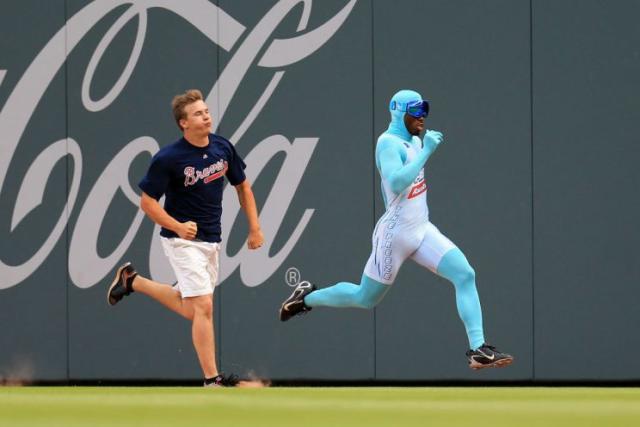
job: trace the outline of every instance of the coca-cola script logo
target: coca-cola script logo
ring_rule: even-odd
[[[276,68],[270,81],[243,121],[230,137],[234,143],[240,140],[269,100],[286,72],[283,68],[302,60],[320,48],[339,30],[353,9],[356,0],[349,0],[337,14],[315,29],[307,30],[313,0],[280,0],[250,29],[246,28],[220,8],[206,0],[175,1],[165,0],[99,0],[89,4],[72,16],[41,50],[18,81],[0,112],[0,192],[4,187],[5,179],[16,150],[36,108],[54,77],[78,43],[106,15],[123,6],[128,7],[106,32],[94,52],[85,70],[81,91],[82,102],[88,112],[98,112],[110,106],[123,91],[137,63],[144,46],[148,9],[162,8],[181,17],[219,47],[229,53],[232,57],[205,98],[218,124],[224,116],[231,100],[250,67]],[[56,215],[58,219],[48,235],[34,240],[40,243],[28,260],[18,265],[9,265],[0,259],[0,289],[12,287],[24,281],[44,263],[68,225],[69,229],[69,276],[76,287],[87,288],[96,284],[113,270],[133,241],[145,215],[138,211],[121,241],[106,258],[97,253],[98,234],[107,209],[119,190],[135,205],[139,205],[139,197],[129,183],[128,174],[133,159],[140,153],[156,153],[160,146],[154,138],[142,135],[132,140],[119,151],[102,171],[82,205],[77,202],[83,164],[82,149],[70,134],[65,139],[54,141],[35,157],[22,180],[13,208],[10,231],[14,230],[27,215],[42,203],[44,189],[41,180],[50,174],[58,161],[68,155],[73,165],[66,204]],[[318,138],[294,138],[292,142],[282,135],[272,135],[259,142],[244,159],[251,165],[247,175],[252,182],[274,155],[284,152],[286,157],[259,216],[267,244],[261,251],[248,251],[245,247],[232,257],[222,252],[220,283],[239,267],[243,284],[256,287],[269,278],[282,264],[301,236],[314,213],[314,209],[306,209],[280,251],[270,257],[270,244],[278,232],[285,214],[318,142]],[[133,19],[138,19],[138,31],[129,59],[118,79],[101,99],[92,99],[89,89],[97,66],[108,47],[124,26]],[[173,280],[173,274],[163,256],[156,226],[149,251],[149,268],[152,278],[165,282]],[[297,30],[302,33],[285,39],[270,37],[281,21],[299,4],[303,5]],[[224,194],[223,238],[229,235],[229,228],[241,210],[233,189],[229,185]],[[76,224],[67,224],[68,212],[79,211]],[[0,83],[9,70],[0,70]],[[60,45],[66,46],[66,53],[60,53]]]

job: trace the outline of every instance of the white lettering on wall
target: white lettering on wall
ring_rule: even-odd
[[[297,32],[306,30],[313,0],[281,0],[274,5],[236,47],[247,29],[215,4],[205,0],[176,1],[168,0],[101,0],[92,2],[72,16],[41,50],[20,78],[0,111],[0,192],[4,188],[5,178],[25,130],[51,82],[75,47],[102,18],[123,5],[129,6],[105,33],[89,60],[82,83],[81,94],[83,105],[89,112],[98,112],[110,106],[124,91],[143,51],[147,25],[147,10],[160,7],[181,17],[211,41],[232,55],[207,97],[217,124],[223,118],[235,93],[251,67],[276,68],[272,78],[230,140],[238,142],[268,102],[286,72],[283,68],[307,57],[324,45],[342,25],[357,1],[350,0],[335,16],[316,28],[286,39],[271,39],[272,35],[282,20],[301,2],[303,6]],[[0,260],[0,289],[12,287],[22,282],[42,265],[68,225],[70,231],[69,274],[73,283],[80,288],[92,287],[111,272],[133,241],[145,215],[137,210],[124,237],[113,252],[103,259],[97,252],[99,232],[105,214],[117,191],[122,191],[134,205],[138,206],[139,198],[129,184],[128,173],[133,159],[141,153],[155,154],[160,147],[152,137],[142,135],[130,140],[109,163],[96,181],[81,208],[76,224],[67,224],[70,213],[75,209],[82,175],[82,144],[69,137],[52,143],[35,158],[22,181],[12,214],[11,231],[35,208],[41,204],[44,190],[42,180],[50,175],[56,163],[66,156],[72,157],[73,169],[66,205],[57,215],[58,219],[48,236],[33,236],[37,246],[28,260],[18,265],[10,265]],[[279,253],[269,258],[269,242],[273,242],[318,142],[318,138],[294,138],[292,143],[281,134],[264,138],[246,157],[249,179],[253,181],[275,154],[284,151],[286,158],[259,216],[268,246],[259,251],[240,250],[236,255],[222,254],[222,281],[238,267],[245,286],[256,286],[267,280],[284,261],[301,236],[310,220],[314,209],[305,210],[293,232]],[[136,17],[138,28],[131,54],[121,74],[105,95],[98,99],[91,97],[90,89],[96,68],[112,41],[127,23]],[[172,278],[162,254],[156,232],[149,253],[149,267],[153,278],[169,282]],[[223,212],[223,238],[231,233],[229,228],[241,208],[229,185],[225,192],[225,208]],[[0,85],[7,71],[0,70]],[[0,236],[7,242],[11,236]]]

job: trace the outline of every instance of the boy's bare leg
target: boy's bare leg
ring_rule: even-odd
[[[133,281],[132,286],[134,291],[146,295],[150,297],[174,312],[189,320],[193,320],[193,307],[185,305],[180,293],[180,292],[169,285],[159,283],[137,275]]]
[[[213,320],[213,295],[204,295],[202,296],[190,297],[183,299],[183,304],[187,311],[193,314],[192,333],[193,343],[205,378],[214,378],[218,373],[215,357],[215,346]]]

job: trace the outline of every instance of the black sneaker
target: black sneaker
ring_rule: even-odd
[[[496,348],[485,343],[476,350],[470,350],[466,352],[469,363],[469,367],[474,370],[491,367],[504,367],[511,364],[514,359],[511,355],[499,352]]]
[[[281,306],[280,311],[280,320],[284,322],[288,320],[292,317],[299,314],[305,313],[311,310],[312,308],[307,306],[304,302],[304,297],[318,288],[307,281],[302,281],[297,286],[289,298],[286,299]]]
[[[205,380],[204,387],[232,387],[236,386],[239,382],[239,377],[234,374],[226,375],[223,373],[217,374],[217,376],[210,380]]]
[[[118,268],[113,281],[108,290],[107,296],[108,304],[113,306],[119,302],[123,298],[133,292],[132,285],[133,279],[138,275],[131,263],[127,262]]]

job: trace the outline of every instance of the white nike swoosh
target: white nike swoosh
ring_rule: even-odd
[[[292,302],[288,303],[283,306],[284,310],[289,311],[290,311],[289,308],[290,305],[295,304],[295,302]]]
[[[480,353],[486,358],[490,360],[494,360],[495,358],[495,354],[494,354],[490,356],[489,356],[485,353],[479,350]]]

